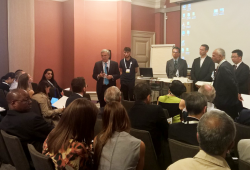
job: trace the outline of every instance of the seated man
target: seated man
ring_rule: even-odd
[[[207,101],[205,96],[197,92],[191,92],[193,93],[189,94],[187,98],[185,99],[186,107],[188,115],[185,122],[176,123],[169,125],[169,138],[182,142],[193,145],[199,145],[197,139],[197,126],[199,122],[199,120],[203,115],[206,111]]]
[[[53,128],[53,126],[49,124],[44,120],[42,116],[30,111],[31,105],[31,100],[29,95],[25,90],[21,89],[14,89],[7,94],[6,98],[9,106],[9,110],[6,115],[0,123],[0,128],[9,134],[19,137],[22,143],[27,144],[25,143],[30,143],[34,145],[37,150],[41,152],[42,150],[42,146],[44,141],[47,137],[50,132]]]
[[[135,102],[134,106],[131,109],[128,115],[129,115],[130,120],[132,128],[148,131],[150,133],[152,140],[156,153],[156,154],[159,158],[162,148],[161,147],[161,140],[162,138],[166,140],[167,140],[168,136],[168,124],[167,119],[161,106],[157,105],[150,105],[151,97],[150,99],[151,94],[151,90],[148,84],[140,83],[136,85],[134,90]]]
[[[107,103],[111,103],[109,102],[115,101],[120,102],[121,100],[121,91],[116,86],[112,86],[110,87],[105,91],[104,96],[104,101]],[[102,119],[103,111],[104,111],[104,107],[102,107],[101,106],[100,111],[97,117],[99,118],[97,119]]]
[[[167,170],[192,170],[196,169],[203,170],[231,170],[225,159],[227,152],[233,147],[236,130],[235,125],[231,117],[228,116],[225,112],[217,110],[212,110],[202,116],[199,122],[197,129],[198,133],[197,132],[197,137],[199,144],[201,150],[192,158],[188,158],[180,160],[169,166]]]
[[[198,92],[204,95],[205,95],[205,96],[207,99],[207,112],[208,112],[213,109],[215,109],[214,104],[212,103],[214,100],[216,96],[216,92],[213,86],[208,84],[204,84],[206,85],[202,85],[199,89]]]
[[[71,86],[73,93],[67,100],[65,105],[66,107],[72,102],[76,99],[80,98],[84,98],[83,97],[86,92],[86,86],[85,79],[82,77],[76,77],[78,78],[74,78],[71,83]]]

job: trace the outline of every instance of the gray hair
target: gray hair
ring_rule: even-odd
[[[218,48],[214,50],[217,52],[217,53],[225,58],[225,50],[221,48]]]
[[[197,127],[198,137],[200,148],[207,153],[211,155],[221,155],[226,151],[230,145],[234,140],[236,132],[236,130],[234,122],[231,117],[227,115],[224,111],[217,110],[213,110],[209,112],[204,114],[201,118]]]
[[[208,101],[209,102],[213,102],[213,100],[214,100],[216,96],[216,92],[214,87],[212,85],[206,84],[204,85],[203,85],[199,88],[198,92],[206,96],[206,97]]]
[[[101,54],[105,52],[110,56],[110,51],[107,49],[103,49],[101,52]]]
[[[17,71],[15,74],[15,80],[18,80],[19,76],[23,74],[22,73],[25,71]]]
[[[121,91],[116,86],[112,86],[110,87],[105,91],[104,98],[107,104],[108,103],[109,103],[113,101],[117,101],[120,102],[121,95]]]

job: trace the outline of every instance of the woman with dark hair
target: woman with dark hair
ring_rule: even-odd
[[[91,142],[94,136],[94,128],[98,111],[98,109],[93,102],[80,98],[73,101],[65,110],[58,124],[52,132],[48,136],[44,143],[43,148],[43,154],[50,156],[53,161],[55,165],[55,170],[60,170],[65,169],[66,164],[70,166],[75,170],[82,169],[86,170],[91,169],[93,164]]]
[[[15,78],[15,73],[11,72],[7,73],[6,75],[1,78],[0,89],[2,89],[4,91],[9,92],[10,85],[12,84]]]
[[[46,81],[42,81],[38,84],[37,89],[35,95],[32,96],[32,99],[36,100],[39,103],[42,114],[44,118],[47,122],[52,123],[55,125],[57,125],[60,118],[59,114],[61,114],[63,110],[64,109],[52,109],[51,103],[49,98],[48,96],[50,89],[50,84]]]
[[[31,97],[33,96],[34,92],[32,88],[31,82],[31,78],[29,74],[25,73],[21,75],[20,75],[18,79],[18,87],[16,88],[26,90],[30,96]]]
[[[49,68],[45,70],[43,74],[42,78],[40,82],[45,80],[46,81],[50,84],[51,87],[55,88],[55,97],[58,98],[62,96],[61,94],[62,92],[62,87],[61,89],[55,80],[54,77],[54,73],[52,69]]]
[[[103,129],[101,133],[95,138],[94,143],[95,152],[94,153],[94,170],[109,170],[111,169],[116,170],[120,169],[127,170],[127,169],[132,170],[142,170],[144,165],[145,145],[141,140],[135,138],[129,134],[130,128],[130,123],[129,118],[125,109],[120,102],[113,102],[106,104],[103,114]]]
[[[169,88],[169,92],[167,95],[161,96],[158,98],[158,102],[157,104],[162,106],[163,109],[167,109],[170,117],[172,117],[172,123],[177,123],[181,121],[181,116],[182,116],[180,107],[180,103],[182,99],[180,97],[185,91],[186,93],[186,88],[182,82],[178,80],[173,80]]]

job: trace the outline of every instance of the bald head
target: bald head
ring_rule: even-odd
[[[29,111],[29,110],[31,107],[31,102],[29,94],[25,90],[21,89],[15,89],[13,90],[12,90],[7,94],[6,99],[8,103],[9,107],[10,110],[14,110],[20,112],[25,112]]]
[[[208,102],[213,102],[213,101],[216,96],[216,92],[213,86],[208,84],[204,84],[206,85],[201,86],[198,91],[200,93],[206,96]]]
[[[108,102],[116,101],[120,102],[121,98],[121,91],[116,86],[112,86],[110,87],[105,91],[104,98],[105,102],[110,103]]]

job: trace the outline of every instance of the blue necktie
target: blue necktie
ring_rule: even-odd
[[[104,78],[104,84],[107,85],[109,84],[109,80],[106,78]],[[104,71],[107,76],[107,63],[105,63],[105,67]]]

